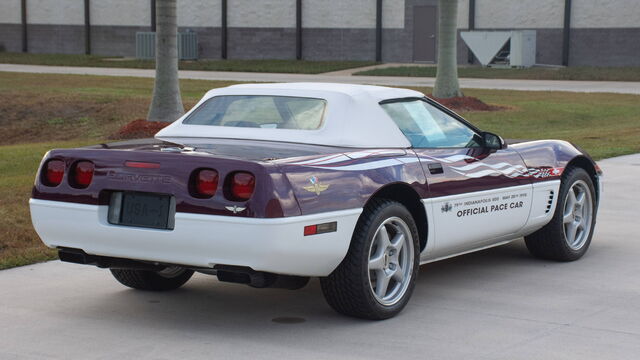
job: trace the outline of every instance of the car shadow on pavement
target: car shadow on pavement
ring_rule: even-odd
[[[222,283],[212,276],[197,274],[183,288],[170,292],[145,292],[128,289],[116,284],[97,297],[93,294],[87,294],[82,308],[73,310],[74,316],[89,317],[104,315],[103,321],[115,321],[142,328],[168,327],[210,332],[223,331],[227,335],[247,336],[257,332],[299,327],[327,327],[351,325],[356,327],[369,326],[380,323],[344,317],[334,312],[325,302],[317,279],[312,279],[306,287],[296,291],[276,289],[256,289],[243,285]],[[446,294],[456,289],[465,289],[509,282],[517,268],[541,262],[530,257],[521,241],[511,244],[422,266],[412,299],[406,309],[397,317],[388,321],[396,322],[408,317],[416,316],[419,307],[437,307],[447,301]],[[109,276],[105,271],[105,282],[110,281]]]

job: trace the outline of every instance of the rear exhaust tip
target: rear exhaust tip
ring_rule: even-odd
[[[265,272],[259,272],[247,267],[217,265],[216,267],[218,280],[222,282],[245,284],[255,288],[278,288],[282,289],[295,290],[303,288],[309,281],[309,277],[305,277],[285,275],[276,274]]]
[[[84,251],[77,249],[59,249],[58,254],[59,259],[64,262],[79,264],[88,264],[87,255]]]

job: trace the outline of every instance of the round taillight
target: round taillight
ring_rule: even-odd
[[[195,182],[195,188],[196,194],[200,197],[212,197],[215,193],[217,189],[218,183],[218,173],[216,170],[208,169],[202,169],[197,171],[194,178]]]
[[[255,186],[255,178],[253,174],[245,172],[236,172],[231,175],[230,186],[230,192],[232,200],[243,201],[248,200],[254,192]]]
[[[93,163],[89,161],[79,161],[74,165],[73,172],[73,184],[75,187],[86,188],[91,184],[94,173],[94,169],[95,167]]]
[[[45,164],[44,171],[45,169],[44,179],[43,183],[48,186],[55,186],[59,185],[62,181],[64,174],[65,168],[65,164],[63,160],[54,159],[49,161]]]

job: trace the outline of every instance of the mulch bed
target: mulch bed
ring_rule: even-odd
[[[469,96],[449,98],[444,99],[436,98],[431,95],[427,96],[448,108],[452,110],[457,112],[474,111],[496,111],[503,110],[506,108],[499,106],[489,105],[483,102],[478,98]]]
[[[172,123],[166,122],[156,122],[148,121],[144,119],[137,119],[120,128],[116,133],[111,136],[111,138],[116,139],[131,139],[153,137],[158,131],[171,124]]]

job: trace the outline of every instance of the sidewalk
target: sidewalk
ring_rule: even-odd
[[[182,70],[179,75],[181,79],[214,80],[248,82],[333,82],[408,87],[433,87],[436,78],[372,76],[358,76],[334,74],[329,73],[313,75],[309,74],[292,74],[270,73],[195,71]],[[607,93],[640,94],[640,82],[586,81],[529,80],[495,79],[482,79],[460,78],[460,87],[465,88],[534,91],[600,92]],[[0,64],[0,71],[8,72],[70,74],[113,76],[154,77],[156,70],[146,69],[75,67],[30,65]]]

